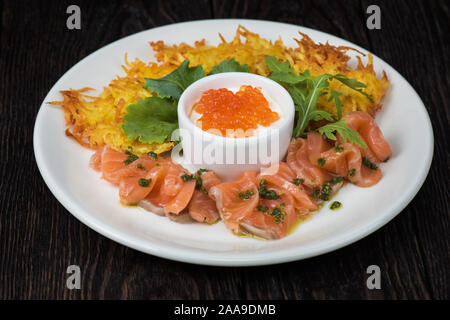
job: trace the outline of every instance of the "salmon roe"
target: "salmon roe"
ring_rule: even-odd
[[[279,119],[279,114],[271,110],[269,103],[262,93],[260,89],[248,85],[244,85],[235,93],[225,88],[215,89],[211,89],[203,93],[201,98],[192,109],[201,115],[196,124],[200,129],[219,135],[228,136],[231,131],[233,137],[244,136],[250,136],[254,134],[254,129],[257,129],[259,125],[267,127]],[[235,132],[242,132],[236,135]]]

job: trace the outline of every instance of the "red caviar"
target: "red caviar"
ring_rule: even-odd
[[[264,96],[259,88],[244,85],[235,93],[225,88],[213,89],[204,92],[198,103],[194,106],[193,110],[202,115],[195,124],[205,131],[212,130],[209,132],[224,136],[228,136],[227,130],[234,132],[242,130],[244,136],[253,135],[252,129],[257,129],[259,125],[267,127],[272,123],[278,120],[279,116],[277,112],[272,111],[267,100]]]

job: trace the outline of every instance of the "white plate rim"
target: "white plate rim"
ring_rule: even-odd
[[[183,25],[207,22],[213,22],[238,23],[243,25],[247,22],[283,25],[290,27],[299,27],[307,31],[318,33],[330,40],[337,40],[351,43],[352,47],[365,52],[369,51],[346,40],[321,31],[297,25],[271,21],[247,19],[206,19],[200,20],[183,22],[161,26],[142,31],[117,40],[95,51],[82,59],[64,73],[52,87],[44,99],[36,118],[33,137],[33,145],[37,166],[47,186],[60,203],[74,216],[85,225],[114,241],[142,252],[177,261],[203,265],[226,266],[248,266],[276,264],[304,259],[320,255],[342,248],[367,236],[386,224],[401,212],[415,196],[425,181],[431,165],[434,147],[433,129],[428,113],[420,97],[406,79],[387,63],[375,55],[372,56],[381,60],[390,68],[390,72],[396,73],[414,93],[416,98],[422,105],[429,136],[428,149],[423,151],[426,155],[426,161],[419,174],[420,178],[413,182],[409,188],[403,192],[404,197],[375,221],[354,232],[345,234],[335,239],[334,243],[314,247],[310,246],[308,251],[297,252],[296,248],[283,249],[283,254],[276,254],[270,257],[259,256],[243,259],[239,257],[225,256],[218,254],[202,254],[200,250],[193,250],[187,253],[185,248],[179,248],[169,245],[154,245],[147,243],[143,244],[141,240],[129,234],[114,229],[100,222],[76,203],[71,202],[64,193],[58,188],[54,178],[51,173],[51,168],[47,167],[43,158],[43,154],[38,144],[41,129],[39,125],[42,116],[45,103],[48,97],[66,77],[70,75],[71,71],[88,59],[92,59],[118,42],[151,30],[159,30],[169,27],[182,27]]]

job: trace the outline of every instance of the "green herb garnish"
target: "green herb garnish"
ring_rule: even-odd
[[[329,183],[334,184],[340,183],[343,182],[343,177],[339,176],[337,176],[335,177],[329,181]]]
[[[192,180],[195,180],[196,182],[195,187],[196,189],[201,191],[206,194],[208,194],[207,190],[204,188],[203,184],[202,179],[199,175],[185,174],[181,176],[182,181],[185,182]]]
[[[349,176],[352,177],[356,174],[356,168],[353,168],[349,170]]]
[[[202,175],[202,173],[210,171],[209,169],[205,169],[201,168],[202,169],[197,170],[197,173],[198,175]]]
[[[178,128],[177,115],[177,106],[175,102],[171,100],[158,97],[151,97],[143,99],[139,99],[136,104],[131,104],[126,108],[127,112],[122,118],[124,121],[121,126],[123,133],[127,136],[129,140],[133,140],[137,139],[143,143],[163,143],[169,139],[173,131]]]
[[[317,129],[320,133],[324,135],[329,139],[333,140],[337,140],[336,133],[340,133],[339,134],[345,142],[346,141],[357,144],[363,147],[363,148],[367,148],[367,146],[356,131],[346,126],[347,119],[343,119],[323,126]]]
[[[138,169],[145,170],[146,172],[146,169],[143,165],[139,163],[137,166]]]
[[[315,188],[313,192],[312,197],[323,200],[324,201],[328,201],[331,194],[333,190],[332,191],[332,186],[339,183],[343,182],[343,178],[341,176],[337,176],[332,179],[326,182],[325,181],[321,188]]]
[[[196,181],[196,186],[195,186],[197,190],[201,190],[202,192],[207,193],[206,189],[204,188],[202,179],[199,175],[195,175],[194,178]]]
[[[344,151],[344,147],[343,146],[339,144],[339,146],[338,144],[335,148],[336,152],[341,153]]]
[[[203,77],[204,77],[204,71],[201,65],[193,67],[189,67],[190,60],[185,60],[178,68],[171,73],[159,79],[155,79],[145,78],[145,83],[144,88],[145,88],[157,94],[161,98],[172,98],[177,101],[178,101],[180,97],[183,92],[189,85]]]
[[[332,210],[336,210],[342,207],[342,203],[341,203],[338,201],[333,201],[330,205],[329,209],[330,208]]]
[[[330,183],[324,183],[321,190],[321,199],[326,200],[328,200],[330,195],[332,191],[332,187]]]
[[[284,218],[286,214],[280,207],[275,207],[269,214],[274,217],[274,221],[278,224],[282,224],[284,220]]]
[[[362,159],[362,161],[363,165],[364,165],[372,170],[377,170],[378,168],[379,167],[370,161],[370,160],[363,156]]]
[[[318,161],[318,165],[319,167],[323,167],[325,165],[326,161],[324,158],[319,158]]]
[[[124,160],[125,165],[128,165],[133,162],[137,160],[139,157],[133,154],[131,154],[127,157],[128,158]]]
[[[267,206],[259,205],[258,204],[257,209],[258,211],[263,212],[267,212],[269,209]]]
[[[156,153],[152,151],[151,151],[146,154],[152,159],[156,161],[158,157],[157,153]]]
[[[142,187],[148,187],[149,185],[152,181],[152,179],[146,179],[142,178],[138,180],[138,184]]]
[[[194,177],[194,176],[190,174],[185,174],[181,176],[182,181],[185,182],[189,181],[195,178]]]
[[[294,179],[293,179],[292,183],[298,186],[305,182],[305,180],[300,178],[296,178]]]
[[[145,78],[146,81],[144,87],[149,90],[156,93],[161,98],[171,98],[178,101],[182,93],[189,85],[205,76],[203,68],[201,65],[193,67],[189,67],[190,60],[185,60],[178,68],[171,73],[159,79],[155,79]],[[250,68],[246,65],[241,65],[233,58],[223,61],[219,64],[213,67],[209,75],[227,72],[249,72]]]
[[[210,75],[227,72],[250,72],[250,68],[246,64],[242,65],[237,62],[234,58],[230,58],[232,59],[225,60],[220,63],[212,68],[209,74]]]
[[[254,194],[254,191],[252,190],[247,190],[243,192],[240,192],[238,195],[238,196],[240,199],[247,200],[251,198]]]
[[[280,195],[278,194],[273,190],[267,190],[267,181],[264,179],[263,178],[260,182],[259,189],[259,194],[261,198],[263,198],[271,200],[275,200],[280,198]]]

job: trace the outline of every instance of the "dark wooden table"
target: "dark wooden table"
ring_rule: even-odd
[[[449,107],[449,9],[446,1],[214,1],[142,1],[99,2],[89,1],[34,1],[2,0],[1,5],[0,62],[0,142],[1,146],[0,205],[0,299],[171,299],[176,298],[199,299],[449,299],[449,238]],[[176,22],[202,19],[231,17],[281,21],[317,29],[351,41],[373,52],[395,68],[411,83],[423,100],[431,117],[435,136],[435,154],[429,175],[418,195],[393,221],[363,240],[332,253],[302,261],[272,266],[241,268],[227,268],[200,266],[175,262],[144,254],[111,241],[80,223],[57,201],[46,186],[37,169],[32,148],[33,125],[39,106],[52,85],[75,63],[92,52],[115,40],[142,30]],[[81,7],[82,30],[70,31],[66,28],[66,9],[72,3]],[[381,7],[381,30],[367,30],[366,25],[366,9],[372,3]],[[373,263],[381,267],[381,290],[369,290],[366,286],[366,268]],[[66,289],[67,265],[78,264],[82,272],[80,291]]]

